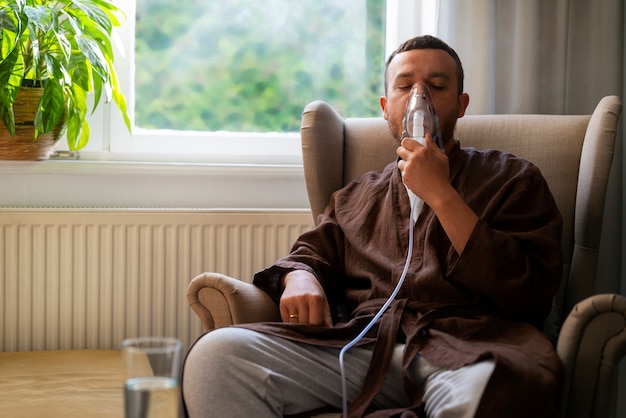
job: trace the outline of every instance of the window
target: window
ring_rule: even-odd
[[[134,2],[118,2],[127,14],[126,24],[118,31],[125,53],[116,60],[121,84],[132,112],[131,117],[135,124],[132,136],[126,131],[116,108],[108,105],[102,116],[102,146],[95,145],[96,134],[82,153],[84,159],[96,155],[102,149],[108,151],[106,159],[125,159],[259,163],[300,163],[299,126],[302,107],[316,98],[328,101],[345,116],[379,115],[378,98],[383,90],[383,71],[385,51],[385,0],[304,0],[296,2],[288,0],[255,1],[139,0]]]
[[[303,104],[319,98],[332,102],[344,115],[378,115],[377,100],[382,90],[382,72],[384,56],[384,0],[300,0],[264,0],[203,1],[187,0],[138,0],[135,21],[135,126],[144,129],[169,129],[181,131],[279,132],[297,132]]]
[[[186,130],[135,128],[131,138],[117,109],[112,106],[102,106],[90,117],[91,137],[87,147],[80,151],[81,161],[52,161],[39,164],[21,163],[0,163],[5,185],[0,187],[3,192],[0,204],[7,206],[84,207],[104,207],[241,208],[245,210],[261,208],[286,208],[306,210],[308,206],[301,166],[299,133],[295,132],[195,131]],[[377,23],[385,27],[386,56],[402,41],[419,33],[435,33],[430,28],[436,21],[435,0],[385,0],[384,11],[376,16],[380,19],[385,15],[386,21]],[[115,33],[124,52],[116,60],[120,84],[129,102],[134,103],[135,82],[135,19],[141,19],[141,2],[127,0],[116,0],[127,16],[126,24]],[[350,115],[349,106],[339,103],[333,96],[315,95],[312,99],[324,98],[340,109],[343,115]],[[172,14],[179,13],[180,1],[150,0],[145,4],[173,4],[179,6]],[[206,3],[218,3],[217,0],[197,0],[189,9],[198,8]],[[329,27],[312,28],[311,31],[325,32]],[[285,1],[289,9],[300,1]],[[367,0],[367,11],[375,3]],[[299,125],[301,108],[295,118]],[[327,3],[349,3],[345,0]],[[273,1],[252,3],[273,4]],[[382,76],[382,66],[379,70],[377,76]],[[369,104],[378,102],[376,96]],[[382,65],[382,59],[373,65]],[[63,149],[63,141],[57,148]],[[300,93],[308,91],[301,87]]]

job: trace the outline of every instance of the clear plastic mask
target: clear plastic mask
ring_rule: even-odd
[[[403,121],[403,131],[402,138],[409,137],[414,139],[425,145],[425,134],[429,132],[438,147],[443,150],[443,146],[442,142],[438,116],[430,91],[427,85],[423,83],[417,83],[413,85],[409,99],[407,104]]]

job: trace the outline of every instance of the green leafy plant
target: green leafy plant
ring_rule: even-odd
[[[117,17],[123,13],[109,0],[4,0],[0,6],[0,117],[10,134],[15,136],[15,122],[13,106],[21,86],[40,87],[44,89],[35,118],[35,137],[52,130],[58,123],[62,123],[71,150],[79,150],[85,146],[89,138],[89,126],[85,118],[88,113],[88,95],[93,94],[92,112],[102,102],[114,101],[122,113],[129,131],[131,126],[124,97],[120,90],[117,75],[113,65],[114,55],[111,43],[113,27],[121,25]]]

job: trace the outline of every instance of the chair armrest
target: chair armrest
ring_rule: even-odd
[[[563,364],[565,374],[563,406],[567,405],[566,417],[576,417],[606,416],[614,408],[617,397],[616,388],[617,372],[620,360],[626,355],[626,297],[615,294],[599,294],[588,298],[575,305],[562,326],[557,345],[557,352]]]
[[[192,309],[201,320],[205,331],[236,324],[255,322],[281,321],[277,305],[264,291],[253,285],[218,273],[202,273],[194,278],[189,284],[187,294],[189,303]]]

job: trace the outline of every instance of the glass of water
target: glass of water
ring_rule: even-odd
[[[180,392],[180,369],[182,344],[178,339],[165,337],[142,337],[123,340],[122,345],[126,369],[126,378],[124,387],[125,399],[125,418],[178,418],[181,407]]]

